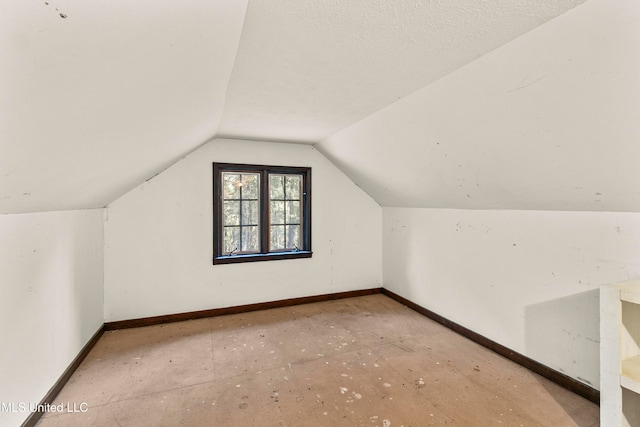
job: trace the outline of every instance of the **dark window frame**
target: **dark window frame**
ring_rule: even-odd
[[[308,258],[312,257],[311,244],[311,167],[298,167],[224,163],[213,162],[213,264],[224,264],[287,259]],[[260,173],[260,249],[258,253],[222,254],[223,244],[223,225],[222,172]],[[302,247],[295,250],[286,250],[275,252],[270,252],[269,225],[270,208],[269,197],[269,174],[294,174],[303,176],[302,190],[301,239]]]

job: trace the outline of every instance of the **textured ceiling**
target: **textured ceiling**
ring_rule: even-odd
[[[466,1],[338,0],[235,0],[226,2],[153,0],[88,2],[84,0],[7,0],[0,2],[0,154],[0,213],[11,213],[103,207],[214,136],[317,144],[358,182],[366,173],[359,170],[358,153],[347,153],[362,142],[357,138],[346,142],[341,131],[406,98],[571,9],[585,0]],[[380,202],[387,200],[380,186],[366,189]],[[470,207],[484,208],[498,193],[498,189]],[[532,183],[531,194],[548,190]],[[403,159],[417,158],[408,151]],[[334,148],[342,140],[343,152]]]
[[[204,0],[175,1],[127,0],[90,1],[82,0],[1,0],[0,5],[0,184],[0,213],[42,211],[102,207],[170,164],[214,135],[221,117],[228,80],[232,70],[246,9],[246,0],[219,2]]]
[[[383,206],[479,209],[503,209],[640,212],[640,3],[636,0],[591,0],[416,92],[325,139],[316,146]]]
[[[472,61],[584,1],[578,0],[514,1],[510,0],[420,1],[361,0],[357,1],[325,0],[270,0],[250,2],[238,54],[229,87],[222,121],[219,131],[220,135],[257,139],[316,142]]]

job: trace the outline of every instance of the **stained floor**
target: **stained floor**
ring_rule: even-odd
[[[54,401],[78,412],[46,413],[37,425],[41,427],[74,426],[349,426],[413,427],[435,425],[460,426],[599,426],[599,407],[588,401],[464,338],[389,298],[382,294],[132,329],[113,331],[105,333]]]

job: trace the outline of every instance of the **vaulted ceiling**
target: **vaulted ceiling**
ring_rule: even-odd
[[[403,206],[527,209],[640,210],[640,192],[634,190],[637,129],[638,51],[640,37],[632,38],[640,13],[632,0],[621,0],[607,15],[604,0],[544,0],[513,1],[295,0],[172,1],[168,0],[5,0],[0,5],[0,213],[10,213],[102,207],[215,136],[314,144],[383,206]],[[407,182],[417,183],[419,190],[409,190]]]

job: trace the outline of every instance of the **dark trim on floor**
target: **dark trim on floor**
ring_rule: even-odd
[[[599,390],[595,389],[564,374],[548,367],[528,357],[514,351],[461,325],[451,321],[440,315],[417,304],[393,292],[383,288],[382,293],[387,296],[446,327],[465,337],[514,362],[595,403],[600,404],[600,394]]]
[[[54,400],[73,374],[91,350],[94,347],[105,331],[104,324],[103,324],[83,347],[78,354],[56,382],[50,389],[41,401],[39,405],[43,405],[52,404]],[[36,425],[44,413],[39,411],[37,412],[32,412],[26,420],[22,423],[21,427],[32,427]]]
[[[359,290],[287,299],[268,302],[221,308],[158,316],[110,322],[104,323],[81,350],[76,357],[41,401],[40,405],[51,404],[72,375],[100,338],[106,331],[156,325],[167,323],[232,314],[237,314],[261,310],[278,308],[377,294],[383,294],[423,315],[502,356],[597,404],[600,402],[600,392],[570,377],[510,349],[417,304],[395,293],[384,288],[370,288],[372,289]],[[34,427],[42,416],[43,412],[32,412],[20,427]]]
[[[254,311],[284,307],[356,297],[383,293],[383,288],[373,288],[371,289],[359,290],[287,299],[268,302],[212,309],[182,313],[110,322],[106,322],[104,326],[106,331],[156,325],[167,323],[211,317],[223,315],[244,313]]]

